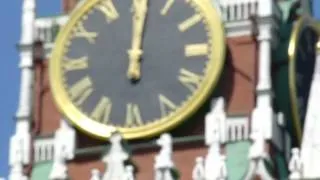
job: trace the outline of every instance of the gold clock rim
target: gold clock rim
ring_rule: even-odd
[[[95,138],[102,139],[109,138],[112,132],[119,131],[125,139],[134,139],[152,137],[169,130],[175,127],[193,114],[205,102],[212,92],[218,81],[222,71],[225,59],[225,38],[223,24],[216,10],[209,1],[199,0],[191,0],[197,4],[206,20],[210,40],[207,41],[212,43],[211,47],[211,51],[206,69],[205,77],[197,91],[193,94],[191,98],[187,100],[187,104],[183,104],[171,115],[141,127],[127,128],[121,128],[104,125],[93,121],[83,113],[78,110],[70,100],[63,86],[63,79],[60,66],[61,59],[65,51],[65,44],[68,40],[69,34],[79,18],[101,0],[91,0],[85,2],[71,13],[69,21],[59,33],[56,39],[55,44],[49,64],[49,73],[50,85],[52,90],[53,98],[61,113],[78,129],[86,134]],[[100,130],[97,130],[98,126],[105,126],[104,131]]]
[[[301,31],[305,28],[309,27],[315,30],[320,36],[320,26],[312,17],[308,16],[301,16],[297,21],[293,28],[293,30],[290,37],[288,50],[289,64],[289,86],[290,106],[291,106],[294,129],[299,143],[301,143],[302,137],[302,129],[300,122],[301,122],[300,115],[298,109],[298,97],[296,96],[297,92],[296,86],[295,85],[296,79],[295,68],[295,64],[297,53],[297,47]]]

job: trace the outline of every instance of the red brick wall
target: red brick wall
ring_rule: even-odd
[[[69,13],[76,5],[79,0],[62,0],[63,12],[65,13]]]
[[[226,101],[227,110],[228,114],[250,114],[255,105],[255,90],[257,77],[256,72],[257,68],[256,43],[250,36],[242,36],[244,37],[230,38],[227,41],[229,52],[229,57],[226,61],[225,71],[221,78],[221,87],[222,93]]]
[[[61,118],[61,116],[54,102],[52,94],[50,88],[48,73],[48,62],[49,61],[45,60],[43,61],[37,62],[35,66],[35,77],[34,100],[34,120],[35,122],[33,127],[37,129],[38,135],[50,135],[59,127],[59,123]]]

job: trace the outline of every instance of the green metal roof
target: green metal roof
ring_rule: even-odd
[[[53,162],[51,161],[46,161],[44,162],[38,163],[34,165],[31,176],[31,180],[49,180],[49,175],[52,168],[52,166]]]

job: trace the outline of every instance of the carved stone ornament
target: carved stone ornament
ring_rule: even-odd
[[[175,178],[172,172],[175,170],[175,166],[173,161],[172,158],[172,139],[170,134],[164,133],[166,134],[162,134],[156,143],[161,147],[160,151],[158,155],[156,155],[155,160],[155,167],[154,165],[155,171],[155,180],[174,180]]]
[[[129,159],[129,155],[124,149],[122,145],[122,137],[120,133],[116,132],[110,137],[110,140],[111,146],[109,151],[102,159],[106,166],[106,170],[104,174],[103,175],[102,180],[123,180],[127,174],[126,172],[125,163]]]
[[[72,160],[74,157],[76,136],[75,131],[72,127],[70,127],[66,121],[62,120],[61,121],[60,128],[57,130],[54,136],[54,156],[52,169],[49,176],[49,179],[54,180],[64,180],[68,178],[67,160]]]
[[[91,170],[91,175],[90,180],[101,180],[101,176],[99,170],[95,168]]]
[[[197,157],[195,161],[195,165],[192,172],[192,179],[195,180],[205,180],[205,174],[204,161],[203,157]]]
[[[302,162],[300,156],[300,150],[297,148],[293,148],[292,151],[292,156],[289,162],[289,169],[290,173],[289,178],[291,180],[298,180],[302,178]]]

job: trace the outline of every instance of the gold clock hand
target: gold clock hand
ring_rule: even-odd
[[[128,50],[129,60],[129,65],[127,74],[128,78],[136,80],[140,79],[141,74],[140,67],[140,60],[143,53],[142,49],[141,48],[143,35],[143,31],[148,8],[147,3],[148,5],[148,0],[133,0],[133,21],[132,44],[131,49]]]

